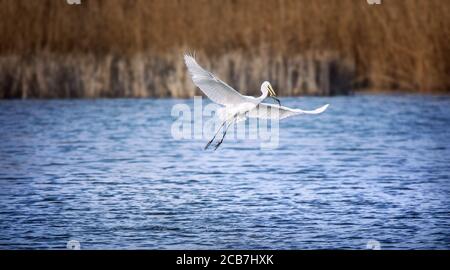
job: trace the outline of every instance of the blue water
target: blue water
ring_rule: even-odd
[[[321,116],[299,116],[281,121],[279,148],[272,150],[260,149],[258,141],[226,139],[219,151],[202,151],[207,140],[173,140],[170,131],[174,119],[170,113],[173,105],[180,102],[190,104],[193,100],[86,100],[0,101],[0,249],[64,249],[68,240],[79,240],[83,249],[365,249],[369,240],[377,240],[383,249],[450,249],[450,97],[408,95],[400,96],[378,96],[360,95],[351,97],[319,98],[285,98],[281,101],[287,106],[311,109],[329,102],[332,106]]]

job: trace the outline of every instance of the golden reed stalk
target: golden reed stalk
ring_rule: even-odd
[[[68,5],[65,0],[0,0],[0,98],[55,97],[166,97],[187,97],[193,95],[195,90],[186,73],[182,60],[182,53],[196,51],[201,64],[211,68],[234,86],[250,94],[259,89],[261,80],[271,80],[281,95],[317,94],[347,94],[351,89],[402,90],[422,92],[450,92],[450,2],[438,0],[383,0],[381,5],[371,6],[364,0],[163,0],[82,0],[82,5]]]

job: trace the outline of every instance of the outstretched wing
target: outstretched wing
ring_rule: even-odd
[[[292,109],[287,107],[281,106],[274,104],[260,103],[257,107],[249,112],[247,116],[251,118],[274,119],[283,119],[294,115],[305,114],[319,114],[323,112],[328,108],[329,104],[323,106],[314,110],[309,111],[298,109]]]
[[[186,65],[192,77],[194,84],[201,89],[204,94],[214,102],[223,105],[233,105],[248,102],[246,98],[231,87],[219,79],[211,73],[202,68],[196,61],[193,57],[189,55],[185,55],[184,57]]]

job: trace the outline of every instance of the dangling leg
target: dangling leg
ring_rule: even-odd
[[[217,131],[212,139],[208,142],[204,148],[204,150],[206,150],[214,140],[221,129],[223,128],[227,121],[224,121]]]
[[[236,119],[236,115],[227,126],[224,131],[223,135],[221,139],[216,145],[214,151],[217,150],[218,147],[222,144],[227,132],[227,131],[231,125],[232,124],[233,124]]]

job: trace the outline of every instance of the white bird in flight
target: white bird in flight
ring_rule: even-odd
[[[329,105],[329,103],[317,109],[311,111],[307,111],[299,109],[293,109],[282,106],[275,93],[270,83],[266,81],[262,83],[261,88],[262,95],[259,97],[246,96],[241,94],[211,73],[201,67],[191,55],[185,55],[184,58],[186,65],[192,77],[194,84],[210,99],[215,103],[225,106],[218,111],[219,118],[223,123],[212,138],[205,147],[205,151],[215,139],[220,130],[225,127],[222,137],[216,145],[215,150],[221,145],[225,137],[227,131],[231,124],[235,122],[245,121],[247,118],[278,119],[280,120],[292,116],[302,114],[319,114],[325,111]],[[268,97],[275,99],[278,103],[278,105],[266,103],[261,103]]]

